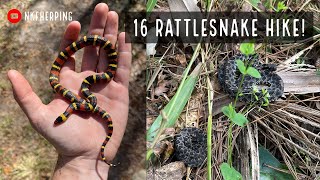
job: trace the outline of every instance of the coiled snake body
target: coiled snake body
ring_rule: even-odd
[[[176,156],[178,160],[182,161],[186,164],[191,167],[197,167],[201,166],[201,165],[205,159],[207,154],[206,153],[207,147],[206,142],[207,138],[206,133],[204,133],[201,129],[192,127],[189,127],[182,129],[178,135],[176,137],[175,142],[175,146]]]
[[[94,113],[98,113],[106,123],[108,128],[108,132],[106,138],[102,144],[101,149],[101,159],[110,166],[114,166],[113,164],[109,163],[104,155],[104,150],[107,143],[110,139],[112,135],[113,131],[113,125],[112,120],[109,114],[104,110],[97,105],[97,100],[94,94],[89,91],[91,85],[100,81],[110,82],[114,76],[116,72],[117,66],[117,53],[110,41],[104,38],[97,35],[90,35],[89,37],[85,36],[78,41],[73,43],[60,52],[58,56],[54,62],[51,69],[49,77],[50,84],[56,93],[60,94],[71,102],[67,109],[55,120],[54,124],[60,124],[68,119],[68,118],[73,112],[77,110],[82,111],[88,111]],[[81,98],[80,96],[65,88],[59,83],[59,76],[61,68],[68,59],[73,54],[80,49],[86,46],[99,46],[107,52],[108,61],[108,65],[107,69],[105,73],[91,75],[85,78],[81,85],[81,92],[86,99]]]
[[[251,66],[255,68],[260,72],[261,78],[255,78],[251,76],[247,75],[244,78],[243,84],[241,90],[242,95],[238,97],[240,101],[249,102],[253,102],[257,100],[252,94],[254,86],[256,86],[259,91],[255,93],[258,98],[258,101],[262,102],[263,94],[261,90],[262,88],[266,89],[270,96],[268,97],[269,101],[274,101],[281,97],[283,93],[284,89],[284,85],[282,80],[280,76],[275,73],[276,69],[276,64],[263,64],[259,62],[257,55],[251,55],[247,56],[240,54],[238,54],[229,59],[225,62],[220,67],[218,71],[218,80],[223,90],[227,93],[232,97],[236,97],[239,87],[242,75],[237,67],[236,60],[240,60],[250,64]]]

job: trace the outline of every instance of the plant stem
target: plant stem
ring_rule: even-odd
[[[245,109],[242,113],[245,114],[257,103],[250,103],[249,107]]]
[[[231,120],[229,125],[228,132],[228,150],[227,148],[228,152],[228,158],[227,162],[231,167],[232,165],[232,150],[233,152],[232,143],[233,139],[232,135],[232,131],[234,123]],[[254,105],[256,103],[252,103],[244,112],[241,112],[244,114],[250,110]]]
[[[232,164],[232,153],[233,149],[232,144],[233,139],[232,136],[232,129],[234,124],[231,120],[229,125],[228,132],[228,159],[227,161],[231,168]],[[236,96],[233,107],[234,109],[236,108],[236,104],[238,100],[239,95],[241,91],[244,79],[244,78],[246,74],[242,74],[241,80],[239,86]]]
[[[212,168],[211,170],[212,164],[211,160],[212,158],[212,119],[212,105],[213,89],[208,73],[206,76],[207,85],[208,101],[208,113],[207,132],[207,179],[211,180],[212,178]],[[202,57],[202,61],[204,64],[208,64],[203,60],[206,58]],[[206,65],[205,68],[205,72],[208,72],[208,69]],[[203,52],[202,55],[203,57]],[[211,70],[210,68],[209,70]]]
[[[236,108],[236,102],[238,101],[238,97],[241,91],[244,79],[244,78],[246,74],[243,74],[241,79],[240,83],[236,96],[234,103],[234,108]]]
[[[153,150],[152,149],[148,149],[147,152],[146,159],[149,160],[150,159],[152,154],[153,154]]]
[[[233,152],[232,145],[232,128],[234,124],[231,120],[229,125],[228,132],[228,150],[227,148],[228,152],[228,159],[227,161],[231,168],[232,164],[232,150]]]

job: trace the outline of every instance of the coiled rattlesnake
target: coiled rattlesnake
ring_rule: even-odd
[[[248,63],[255,68],[260,72],[261,78],[255,78],[251,76],[247,75],[244,78],[241,94],[243,95],[239,96],[240,101],[248,102],[252,102],[256,101],[255,97],[252,95],[254,87],[256,86],[258,90],[255,94],[258,98],[258,102],[263,102],[263,94],[261,90],[263,88],[268,92],[270,96],[268,98],[269,101],[274,101],[281,97],[283,93],[284,89],[284,85],[282,80],[280,76],[275,73],[276,69],[277,68],[275,64],[263,64],[259,62],[257,55],[252,55],[246,56],[242,54],[238,54],[225,61],[220,67],[218,71],[218,80],[223,90],[227,93],[232,97],[236,97],[239,87],[242,75],[237,66],[236,60],[244,61],[245,64]]]

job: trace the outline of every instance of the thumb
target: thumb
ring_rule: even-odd
[[[18,103],[22,109],[31,121],[32,121],[36,120],[34,119],[39,116],[38,110],[44,105],[40,99],[33,91],[30,85],[26,79],[24,78],[22,74],[15,70],[9,70],[7,75],[12,85],[13,92],[15,99]]]

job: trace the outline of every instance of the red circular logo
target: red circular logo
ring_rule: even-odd
[[[16,9],[12,9],[8,11],[7,16],[8,20],[12,23],[17,23],[21,20],[22,16],[20,11]]]

